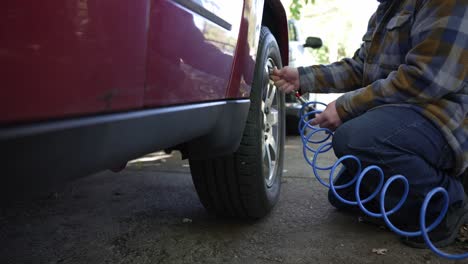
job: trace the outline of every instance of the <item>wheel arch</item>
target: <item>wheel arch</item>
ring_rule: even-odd
[[[263,8],[262,21],[262,26],[268,27],[276,39],[280,50],[282,62],[284,66],[288,65],[289,59],[289,50],[288,35],[287,16],[284,8],[280,0],[266,0]]]

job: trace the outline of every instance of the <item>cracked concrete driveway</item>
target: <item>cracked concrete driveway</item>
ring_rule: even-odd
[[[399,243],[397,236],[379,227],[359,222],[357,217],[339,213],[328,204],[326,191],[313,177],[302,158],[299,137],[288,137],[282,191],[279,202],[271,214],[262,220],[254,222],[244,222],[220,219],[206,213],[198,199],[192,183],[187,161],[181,161],[177,152],[170,155],[157,153],[133,163],[120,173],[103,172],[72,182],[52,195],[36,197],[31,201],[14,202],[2,208],[0,219],[0,263],[243,263],[445,263],[468,263],[463,261],[454,262],[441,259],[428,250],[414,250]],[[447,250],[459,253],[468,250],[466,244],[459,242]]]

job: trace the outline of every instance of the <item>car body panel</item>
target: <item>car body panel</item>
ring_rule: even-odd
[[[231,73],[242,14],[243,1],[167,0],[160,1],[153,1],[149,31],[147,82],[145,90],[145,107],[155,107],[193,102],[218,100],[225,98]]]
[[[51,0],[45,1],[23,0],[6,0],[0,11],[0,71],[2,75],[2,94],[0,98],[0,124],[8,124],[27,121],[37,121],[141,108],[143,104],[143,94],[145,76],[148,12],[149,0]]]
[[[257,14],[261,12],[265,1],[260,0],[256,1],[250,0],[246,0],[244,3],[242,20],[241,20],[239,32],[238,43],[235,54],[235,65],[234,63],[228,90],[226,94],[226,98],[232,98],[249,97],[251,87],[254,73],[256,54],[257,56],[257,48],[262,20]]]
[[[234,152],[239,146],[250,109],[250,96],[261,27],[267,25],[278,41],[283,62],[288,58],[287,28],[285,11],[279,0],[238,0],[234,1],[210,0],[7,0],[0,10],[0,69],[1,75],[0,118],[0,166],[6,169],[3,177],[13,179],[2,186],[6,189],[13,185],[19,187],[24,183],[33,189],[37,187],[36,183],[57,182],[62,178],[70,179],[109,168],[118,167],[130,159],[163,149],[180,149],[190,158],[210,158]],[[267,8],[268,20],[263,19]]]
[[[274,26],[279,30],[272,30],[280,43],[282,57],[288,56],[286,39],[285,12],[279,0],[212,1],[202,0],[65,0],[50,0],[44,3],[30,0],[8,0],[0,12],[0,54],[3,90],[0,99],[0,124],[6,125],[59,119],[174,105],[227,99],[248,98],[252,83],[258,42],[262,19],[259,15],[267,5],[275,13]]]

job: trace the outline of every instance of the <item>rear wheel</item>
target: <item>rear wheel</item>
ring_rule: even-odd
[[[239,149],[233,154],[209,160],[190,160],[190,165],[193,181],[201,201],[207,209],[219,215],[246,218],[259,218],[267,214],[276,203],[279,197],[283,164],[283,159],[285,124],[284,94],[279,92],[269,79],[268,67],[282,67],[281,59],[278,44],[268,28],[262,27],[253,83],[250,98],[251,103],[245,128]]]

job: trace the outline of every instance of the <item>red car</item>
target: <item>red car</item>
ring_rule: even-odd
[[[282,67],[288,60],[288,29],[285,11],[279,0],[103,0],[46,1],[24,0],[6,0],[0,11],[0,59],[1,85],[0,108],[0,165],[2,177],[1,191],[28,192],[60,184],[67,180],[102,170],[121,166],[130,160],[162,149],[179,150],[189,159],[194,183],[202,203],[209,210],[221,215],[256,219],[267,214],[278,200],[282,171],[284,140],[284,96],[269,82],[268,67]]]

